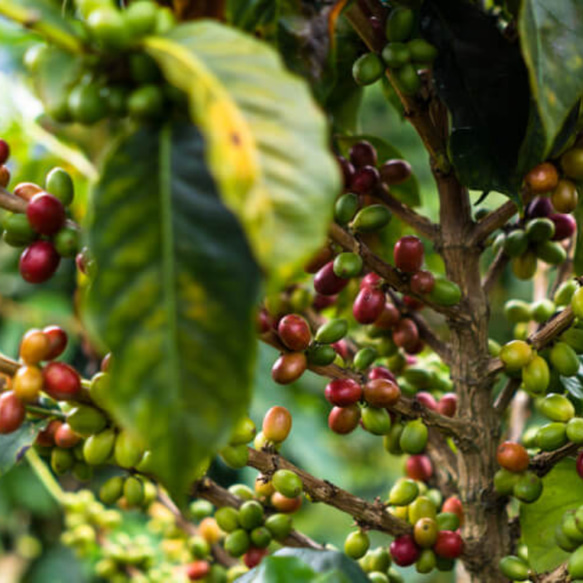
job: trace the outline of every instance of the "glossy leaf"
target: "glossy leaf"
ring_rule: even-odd
[[[518,22],[519,34],[522,52],[528,68],[530,83],[539,111],[545,135],[545,154],[549,152],[553,143],[569,113],[583,94],[583,62],[581,55],[583,48],[583,7],[578,0],[554,0],[550,2],[543,0],[524,0]]]
[[[555,530],[560,523],[564,513],[568,510],[575,509],[583,503],[583,490],[581,486],[581,480],[576,471],[574,459],[563,459],[553,469],[543,480],[544,488],[541,497],[535,502],[531,504],[521,504],[520,513],[520,521],[522,537],[527,546],[530,565],[537,572],[543,572],[552,570],[568,558],[569,554],[559,548],[555,541]]]
[[[238,579],[239,583],[312,583],[315,579],[315,572],[307,565],[299,559],[295,557],[285,557],[269,556],[262,561],[260,565]]]
[[[9,434],[0,435],[0,477],[8,472],[22,457],[28,448],[34,443],[39,431],[45,428],[47,424],[47,419],[42,419],[26,420],[17,431]]]
[[[583,365],[580,365],[579,371],[575,376],[569,377],[561,377],[561,382],[565,389],[574,397],[579,400],[583,400]]]
[[[475,5],[454,0],[435,0],[423,4],[421,22],[423,34],[438,50],[438,56],[434,64],[434,76],[437,92],[450,111],[452,118],[452,130],[449,147],[452,160],[460,179],[466,186],[483,191],[497,190],[517,198],[517,192],[522,177],[516,177],[515,172],[519,150],[526,132],[529,106],[529,93],[527,72],[517,45],[507,40],[501,33],[494,18],[488,15]]]
[[[347,156],[351,146],[355,143],[364,140],[368,141],[376,148],[378,156],[379,168],[387,159],[404,159],[404,157],[395,147],[383,140],[374,136],[368,135],[360,135],[356,136],[341,136],[336,139],[341,155]],[[402,184],[390,187],[391,193],[399,200],[411,206],[418,206],[420,202],[419,185],[416,177],[413,174],[409,179]]]
[[[160,477],[176,492],[183,494],[203,460],[226,442],[232,423],[244,412],[248,402],[255,348],[254,329],[254,304],[258,289],[259,273],[238,222],[218,199],[216,188],[204,162],[202,140],[196,129],[184,123],[161,129],[143,128],[120,143],[109,155],[93,196],[92,219],[89,226],[90,245],[99,269],[90,289],[85,313],[93,332],[115,355],[108,403],[116,418],[142,435],[154,451]]]
[[[189,94],[191,115],[206,138],[208,164],[217,181],[222,198],[241,220],[259,262],[280,282],[293,273],[323,242],[332,212],[332,203],[340,188],[339,171],[329,149],[325,118],[316,106],[305,83],[287,71],[273,49],[255,39],[220,24],[202,21],[176,27],[167,37],[156,37],[145,40],[146,50],[157,60],[170,82]]]

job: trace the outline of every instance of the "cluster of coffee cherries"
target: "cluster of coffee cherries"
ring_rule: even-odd
[[[528,470],[530,459],[529,454],[523,445],[510,441],[505,441],[499,445],[497,452],[497,459],[498,463],[502,468],[496,472],[494,479],[494,488],[500,495],[507,496],[511,495],[515,497],[523,503],[532,503],[539,499],[542,493],[543,487],[542,480],[533,472]]]
[[[405,535],[394,539],[389,548],[390,556],[398,566],[406,567],[414,564],[418,573],[428,573],[434,570],[449,571],[453,569],[454,562],[463,552],[463,541],[459,533],[464,518],[462,506],[458,498],[453,496],[444,500],[438,489],[428,489],[425,483],[408,478],[401,478],[391,488],[388,499],[388,511],[409,523],[413,529],[412,535]]]
[[[423,38],[412,38],[416,27],[416,15],[414,11],[405,7],[396,7],[391,10],[386,19],[385,28],[385,37],[388,42],[379,55],[373,52],[361,56],[353,65],[353,77],[358,85],[369,85],[379,80],[385,72],[386,68],[390,69],[396,84],[400,91],[407,95],[413,95],[418,92],[421,86],[418,70],[428,68],[437,56],[437,49]],[[375,20],[373,25],[383,26]]]
[[[571,554],[568,563],[568,572],[573,580],[579,580],[583,578],[583,505],[576,509],[568,511],[563,515],[561,523],[557,528],[555,534],[555,539],[558,546],[565,551]]]
[[[87,51],[80,59],[79,76],[76,83],[60,96],[54,96],[45,104],[47,113],[57,122],[74,122],[91,125],[107,117],[120,118],[128,115],[140,121],[159,119],[173,103],[184,103],[183,94],[166,85],[156,62],[140,49],[140,41],[146,36],[165,33],[175,26],[174,15],[170,9],[146,0],[138,0],[121,9],[111,0],[77,0],[76,4],[81,26],[86,37]],[[32,48],[25,58],[27,65],[33,73],[42,68],[44,59],[50,59],[51,47],[39,45]]]
[[[5,212],[2,221],[4,242],[15,247],[24,248],[19,261],[19,269],[24,281],[36,284],[45,282],[53,276],[59,266],[61,257],[69,258],[77,256],[80,234],[76,224],[67,219],[67,208],[74,199],[74,185],[70,176],[64,169],[56,167],[52,169],[46,176],[44,188],[34,183],[26,182],[17,184],[12,191],[15,195],[27,202],[26,213],[17,213]],[[0,139],[0,163],[7,160],[9,150],[7,143]],[[5,177],[3,187],[8,186],[9,172]]]

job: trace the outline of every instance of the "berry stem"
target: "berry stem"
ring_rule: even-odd
[[[25,456],[31,468],[42,483],[48,492],[59,505],[63,504],[65,494],[59,483],[53,476],[44,463],[33,448],[29,448],[26,452]]]

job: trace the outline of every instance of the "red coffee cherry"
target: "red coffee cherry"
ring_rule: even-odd
[[[419,334],[418,329],[414,321],[409,318],[402,318],[393,329],[392,338],[396,345],[408,352],[412,351],[417,347],[419,339]]]
[[[428,392],[424,391],[420,391],[415,395],[415,399],[420,403],[429,409],[435,411],[437,410],[438,404],[436,400],[432,394]]]
[[[307,360],[305,354],[301,352],[295,352],[283,354],[277,359],[272,368],[271,374],[274,381],[280,384],[289,384],[300,378],[307,368]]]
[[[500,466],[512,472],[517,472],[517,473],[525,471],[528,467],[530,459],[527,451],[521,444],[509,441],[505,441],[498,447],[497,454],[497,461]]]
[[[6,188],[8,185],[10,181],[10,177],[11,177],[9,169],[5,166],[4,165],[0,165],[0,186]]]
[[[55,436],[56,432],[63,424],[61,421],[54,419],[49,422],[49,423],[45,429],[39,432],[35,441],[36,444],[42,447],[53,447],[55,444]]]
[[[432,290],[435,284],[435,277],[430,271],[420,270],[412,275],[410,282],[410,286],[412,291],[418,295],[422,295],[429,294]]]
[[[397,403],[401,395],[400,389],[394,381],[386,379],[380,378],[373,380],[369,380],[365,385],[363,391],[365,401],[374,407],[383,408],[391,407]]]
[[[275,406],[268,410],[263,419],[262,428],[263,434],[267,440],[278,443],[285,441],[291,431],[292,423],[292,417],[289,411],[285,407]]]
[[[9,145],[5,140],[1,139],[0,140],[0,164],[5,164],[8,159],[10,155],[10,149]]]
[[[388,302],[386,302],[382,312],[378,319],[374,323],[376,327],[386,330],[393,328],[397,324],[401,318],[401,315],[397,307]]]
[[[382,278],[374,272],[370,272],[364,276],[361,281],[360,285],[360,289],[369,288],[377,288],[381,286],[383,282]]]
[[[312,306],[315,311],[319,312],[329,307],[335,303],[337,299],[336,295],[331,296],[327,296],[319,294],[316,294],[313,302]]]
[[[462,555],[463,549],[463,541],[459,533],[451,531],[443,530],[438,532],[437,540],[433,548],[434,552],[439,556],[446,559],[455,559]]]
[[[454,393],[445,393],[442,397],[437,404],[437,411],[443,415],[450,417],[454,417],[457,409],[457,395]]]
[[[351,163],[357,168],[368,166],[377,167],[377,153],[375,148],[367,141],[363,140],[354,144],[350,149],[349,155]]]
[[[403,296],[403,302],[408,309],[414,311],[421,310],[424,306],[423,302],[420,300],[411,296]]]
[[[380,180],[380,176],[378,171],[374,166],[366,165],[356,170],[351,181],[351,190],[357,194],[361,194],[362,195],[370,193],[378,184]]]
[[[294,351],[302,351],[308,348],[311,340],[311,333],[309,325],[304,318],[296,314],[290,314],[283,317],[278,324],[278,334],[285,346]]]
[[[572,237],[576,230],[576,222],[572,215],[555,213],[550,215],[548,217],[555,225],[555,233],[552,240],[559,241]]]
[[[412,170],[411,166],[407,161],[399,159],[394,159],[386,161],[381,167],[380,170],[381,181],[389,186],[401,184],[407,180],[412,174]]]
[[[355,320],[361,324],[371,324],[377,320],[382,315],[385,305],[385,293],[379,289],[373,289],[368,287],[360,290],[353,304],[353,313]]]
[[[331,345],[338,355],[344,360],[348,360],[349,354],[348,346],[345,340],[341,339]]]
[[[270,314],[264,309],[260,309],[257,314],[256,321],[256,329],[259,334],[264,334],[270,331],[272,328],[273,323]]]
[[[243,558],[244,564],[250,569],[252,569],[258,565],[259,565],[263,558],[269,554],[268,548],[259,549],[261,548],[255,548],[251,547],[244,555]]]
[[[348,189],[352,181],[353,175],[354,177],[355,170],[354,166],[347,160],[342,156],[338,156],[337,159],[339,165],[343,176],[344,184],[344,189]]]
[[[342,435],[350,433],[358,426],[361,416],[360,408],[356,403],[347,407],[335,407],[330,411],[328,419],[328,427],[334,432]]]
[[[302,504],[302,497],[300,496],[293,498],[289,498],[283,495],[278,492],[274,492],[271,497],[271,503],[274,508],[279,512],[289,514],[297,512],[301,508]]]
[[[559,178],[558,172],[555,166],[551,163],[547,162],[543,162],[530,170],[525,178],[525,182],[531,192],[538,194],[542,194],[550,192],[556,188]]]
[[[419,238],[414,236],[404,236],[395,243],[394,250],[394,258],[395,266],[402,271],[408,273],[413,273],[419,271],[423,263],[424,251],[423,244]]]
[[[314,278],[314,288],[318,294],[326,296],[332,296],[337,294],[344,289],[350,280],[348,279],[339,278],[334,272],[333,266],[333,262],[329,262],[321,268],[316,274]]]
[[[363,391],[361,385],[352,379],[334,379],[325,387],[325,397],[331,404],[340,407],[346,407],[356,403],[361,399]]]
[[[204,579],[210,572],[210,565],[207,561],[201,560],[197,560],[187,565],[185,569],[187,577],[192,581]]]
[[[411,455],[407,460],[405,466],[405,472],[408,478],[424,482],[429,481],[433,474],[433,468],[432,463],[429,457],[423,454],[418,454],[416,455]]]
[[[452,496],[445,500],[442,507],[441,512],[447,512],[455,514],[458,518],[461,526],[463,525],[464,519],[464,513],[463,506],[460,500],[457,496]]]
[[[75,397],[81,390],[81,380],[80,376],[76,370],[68,364],[60,362],[51,362],[43,369],[44,385],[44,390],[48,395],[57,400],[68,400]]]
[[[46,360],[53,360],[63,353],[67,345],[68,340],[67,333],[59,326],[54,325],[52,326],[48,326],[43,329],[43,333],[49,338],[49,351],[46,356]]]
[[[39,233],[45,235],[50,236],[55,234],[63,227],[66,217],[64,206],[59,199],[50,194],[42,192],[37,194],[32,198],[27,207],[26,212],[28,220],[33,229]]]
[[[390,546],[390,553],[394,561],[398,566],[405,567],[409,566],[415,563],[419,557],[420,551],[411,535],[405,535],[395,539]]]
[[[19,268],[21,275],[26,282],[36,284],[43,283],[52,277],[56,271],[60,261],[60,257],[56,251],[53,244],[48,241],[40,240],[33,243],[24,250],[20,257]]]
[[[391,380],[396,383],[396,377],[391,371],[384,367],[379,366],[371,369],[368,374],[368,380],[383,379]]]
[[[65,423],[58,427],[54,436],[54,441],[57,446],[62,449],[69,449],[74,447],[81,441],[82,437],[78,434],[66,423]]]
[[[24,405],[16,396],[13,391],[8,391],[0,394],[0,434],[8,434],[17,430],[23,424],[26,414],[26,410]]]

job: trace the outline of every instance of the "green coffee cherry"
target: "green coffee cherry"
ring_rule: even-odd
[[[533,303],[530,307],[532,316],[535,322],[540,323],[546,322],[555,312],[556,308],[555,304],[550,300],[544,299]]]
[[[504,250],[505,254],[512,258],[516,258],[524,254],[528,248],[528,239],[525,232],[521,230],[514,230],[505,237],[504,244]]]
[[[436,518],[437,524],[440,530],[456,531],[460,527],[460,523],[459,519],[457,515],[451,512],[443,512],[438,514]]]
[[[507,470],[502,468],[495,473],[493,482],[495,491],[501,495],[507,496],[512,494],[515,486],[519,478],[519,474]]]
[[[408,506],[419,494],[419,486],[414,480],[406,478],[401,478],[394,484],[389,493],[389,504],[396,506]]]
[[[498,357],[500,354],[502,347],[498,342],[493,339],[489,338],[488,341],[488,349],[490,356],[494,357]]]
[[[243,445],[233,446],[228,446],[222,449],[219,453],[225,464],[234,469],[238,469],[246,466],[249,456],[249,452],[247,447],[244,443]]]
[[[363,268],[363,262],[362,258],[359,254],[350,252],[339,253],[334,260],[333,267],[334,273],[339,277],[345,279],[353,278],[359,276]]]
[[[120,476],[116,476],[106,481],[101,487],[99,491],[99,497],[102,502],[107,505],[111,505],[116,503],[120,499],[123,494],[124,478]]]
[[[358,85],[364,86],[372,84],[379,80],[383,76],[385,69],[383,62],[376,53],[368,53],[361,56],[354,62],[352,70],[353,78]]]
[[[513,581],[520,581],[528,579],[529,575],[529,567],[523,560],[516,556],[506,556],[501,559],[499,563],[499,568],[502,574]]]
[[[126,430],[122,430],[117,437],[115,442],[114,455],[115,461],[117,465],[123,468],[132,468],[138,465],[144,453],[145,449],[140,439],[137,438],[132,434]]]
[[[91,406],[85,405],[79,405],[71,410],[67,415],[67,422],[75,432],[84,437],[88,437],[101,431],[107,426],[107,420],[101,412]]]
[[[540,427],[537,433],[537,444],[540,449],[544,451],[553,451],[560,448],[567,443],[566,428],[566,424],[559,422],[553,422]]]
[[[261,526],[264,521],[264,513],[263,506],[258,502],[254,500],[249,500],[242,504],[239,510],[239,522],[242,528],[248,531],[250,531]]]
[[[313,365],[326,366],[334,362],[337,354],[333,347],[329,345],[322,345],[314,344],[306,351],[306,356],[309,363]]]
[[[156,85],[143,85],[131,93],[128,100],[128,111],[131,116],[140,120],[149,120],[157,118],[163,113],[164,107],[164,96],[160,87]]]
[[[568,563],[568,571],[570,575],[573,579],[578,579],[583,578],[583,546],[580,546],[570,557]]]
[[[583,532],[578,528],[574,512],[569,510],[563,517],[561,527],[564,534],[571,540],[579,544],[583,544]]]
[[[301,478],[291,470],[280,469],[275,472],[272,477],[272,483],[276,491],[289,498],[294,498],[300,495],[303,490],[303,484]]]
[[[249,417],[245,416],[238,421],[234,429],[229,442],[229,445],[234,446],[246,444],[253,440],[257,432],[255,424]]]
[[[555,230],[555,225],[549,218],[536,218],[527,222],[526,227],[526,234],[530,242],[535,243],[539,243],[550,240],[554,236]]]
[[[134,507],[142,505],[144,498],[144,487],[143,483],[139,478],[132,476],[125,479],[123,493],[124,491],[124,497],[129,507]]]
[[[203,559],[209,556],[211,552],[211,546],[203,537],[199,536],[195,536],[190,538],[188,542],[188,547],[194,558],[199,559]]]
[[[408,516],[410,524],[415,524],[422,518],[430,518],[436,521],[437,515],[437,509],[434,503],[427,496],[418,496],[408,507]]]
[[[109,373],[100,372],[92,377],[89,392],[92,401],[97,405],[102,408],[106,407],[107,400],[107,396],[110,390],[110,378]]]
[[[214,517],[220,529],[227,533],[231,533],[240,528],[239,515],[238,511],[234,508],[225,506],[217,510]]]
[[[379,204],[373,204],[362,209],[357,213],[351,224],[353,231],[361,233],[368,233],[377,231],[383,228],[390,222],[392,215],[391,211],[383,205]]]
[[[364,427],[366,430],[375,435],[384,435],[388,434],[391,428],[391,421],[390,416],[386,409],[384,409],[367,406],[362,409],[361,419]]]
[[[583,354],[583,330],[576,328],[570,328],[564,332],[560,337],[561,341],[566,343],[574,350],[576,354]]]
[[[545,262],[551,265],[557,265],[562,263],[566,260],[567,254],[565,249],[560,243],[552,241],[547,241],[536,245],[535,252],[536,256]]]
[[[106,7],[92,11],[86,21],[90,33],[94,40],[104,48],[110,50],[116,50],[124,48],[128,46],[130,39],[130,35],[121,12],[115,8]]]
[[[8,245],[16,247],[23,247],[34,241],[39,236],[31,227],[26,214],[14,213],[6,213],[3,218],[2,225],[4,229],[3,238]]]
[[[428,436],[428,432],[427,428],[421,420],[417,419],[406,423],[400,438],[400,447],[405,453],[412,454],[418,454],[423,452],[427,444]]]
[[[568,538],[563,532],[562,525],[558,525],[555,530],[555,541],[558,547],[565,551],[569,553],[573,552],[579,545],[574,541]]]
[[[557,306],[565,306],[569,304],[573,295],[579,286],[575,280],[570,280],[561,284],[556,291],[554,295],[553,300]]]
[[[359,199],[357,195],[352,193],[346,193],[337,200],[335,206],[335,219],[338,224],[345,225],[352,221],[359,207]]]
[[[395,79],[400,90],[406,95],[415,95],[421,87],[421,80],[418,74],[415,66],[409,63],[394,71]]]
[[[368,536],[365,532],[358,530],[349,534],[344,543],[344,551],[346,555],[355,560],[359,559],[365,555],[368,550],[370,545],[370,541]]]
[[[400,446],[400,440],[404,427],[402,423],[393,423],[390,431],[383,439],[383,446],[387,452],[393,455],[401,455],[403,452]],[[400,385],[401,389],[402,391],[402,385]]]
[[[504,306],[504,313],[507,320],[512,323],[529,322],[532,316],[531,307],[527,302],[520,300],[514,299],[506,302]]]
[[[107,429],[99,433],[92,435],[84,442],[83,453],[85,461],[91,465],[97,465],[105,463],[109,459],[113,452],[116,439],[115,430],[111,429]]]
[[[544,394],[549,386],[550,380],[550,373],[548,365],[543,357],[535,355],[522,370],[522,378],[524,387],[526,391],[532,394]]]
[[[517,278],[523,280],[529,280],[534,276],[537,266],[537,257],[532,251],[528,251],[520,256],[513,259],[512,264],[512,271]]]
[[[415,13],[410,9],[402,7],[398,7],[393,9],[390,13],[386,23],[386,38],[391,42],[402,42],[408,40],[412,35],[415,23]]]
[[[427,574],[431,572],[436,566],[436,555],[432,549],[427,548],[422,550],[417,561],[415,565],[417,572],[421,574]]]
[[[573,293],[570,304],[574,314],[578,319],[583,319],[583,287],[580,287]]]
[[[420,63],[430,63],[434,61],[438,54],[436,47],[423,39],[420,38],[411,40],[407,45],[411,56],[412,61]]]
[[[580,364],[576,353],[566,342],[557,342],[550,351],[550,360],[552,365],[561,376],[573,376],[577,374]]]
[[[542,414],[553,421],[566,423],[574,417],[575,413],[575,408],[569,399],[563,395],[552,393],[547,395],[546,395],[538,405]]]
[[[126,25],[134,38],[139,38],[155,31],[158,13],[158,8],[156,4],[144,1],[131,3],[124,12]]]
[[[245,501],[254,499],[255,493],[251,488],[244,484],[233,484],[227,489],[230,493]]]
[[[543,487],[542,481],[536,474],[527,471],[522,475],[520,476],[515,485],[513,491],[514,496],[523,502],[528,503],[534,502],[539,498],[542,493]]]
[[[273,514],[266,519],[265,526],[271,533],[274,539],[278,541],[283,541],[292,532],[292,520],[291,516],[284,514]]]
[[[272,536],[270,531],[265,527],[258,527],[253,530],[250,534],[250,539],[253,546],[257,548],[267,548],[272,540]]]
[[[205,518],[210,516],[213,514],[214,508],[213,504],[206,500],[194,500],[190,505],[189,509],[192,516],[195,521],[199,522]]]
[[[388,67],[392,69],[398,69],[411,61],[411,55],[409,49],[405,44],[397,42],[392,42],[385,46],[381,54],[383,60]]]
[[[567,424],[566,433],[568,440],[574,443],[579,444],[583,444],[583,418],[579,417],[570,420]]]
[[[240,557],[250,548],[250,539],[248,533],[242,529],[238,529],[228,535],[225,540],[224,545],[225,550],[233,557]]]
[[[50,464],[53,470],[57,475],[61,475],[65,473],[72,468],[75,462],[74,456],[70,450],[58,448],[54,447],[51,453],[51,457]]]
[[[76,86],[70,93],[68,99],[68,108],[73,120],[82,124],[89,125],[96,123],[105,117],[107,113],[107,106],[105,100],[101,99],[100,88],[93,84]]]
[[[359,371],[366,370],[374,361],[377,357],[377,352],[374,348],[370,347],[366,347],[359,350],[355,355],[353,361],[354,368]]]
[[[55,235],[54,242],[55,248],[60,256],[68,258],[76,257],[80,247],[80,236],[79,229],[74,226],[65,226]]]
[[[457,284],[441,276],[436,276],[434,286],[428,297],[433,303],[443,306],[452,306],[458,304],[461,300],[461,290]]]
[[[58,167],[54,167],[47,175],[45,181],[45,190],[57,198],[66,206],[70,205],[74,197],[74,185],[70,174],[62,168]]]
[[[418,389],[427,389],[431,387],[435,376],[432,372],[420,366],[410,366],[404,371],[403,376],[406,381]]]
[[[391,557],[388,551],[381,547],[380,547],[368,552],[366,556],[370,561],[371,570],[375,572],[386,572],[389,568],[391,564]]]
[[[342,339],[348,333],[348,322],[344,319],[333,319],[320,326],[315,335],[315,340],[323,344],[332,344]]]

